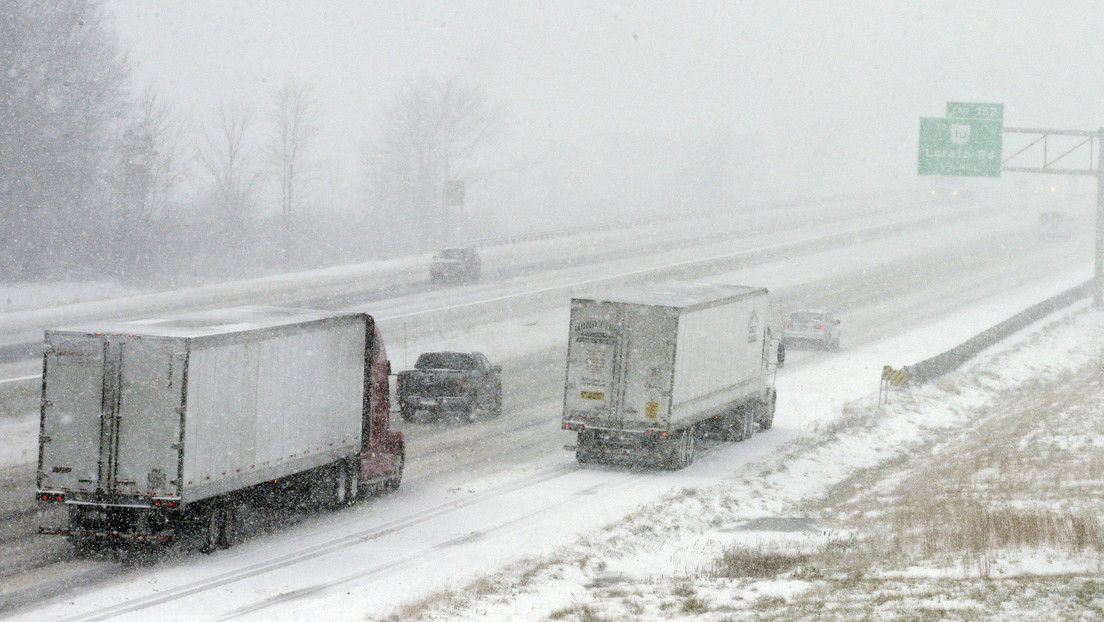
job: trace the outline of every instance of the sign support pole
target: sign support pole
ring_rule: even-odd
[[[1097,152],[1098,158],[1097,171],[1097,207],[1094,264],[1093,307],[1099,309],[1104,308],[1104,127],[1100,127],[1097,134]]]

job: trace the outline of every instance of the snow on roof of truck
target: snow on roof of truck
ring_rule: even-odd
[[[317,310],[263,306],[242,306],[227,308],[125,320],[117,320],[60,329],[57,332],[98,333],[191,338],[218,335],[318,321],[357,314],[341,314]]]
[[[660,306],[678,308],[694,307],[726,300],[767,294],[766,288],[749,286],[679,281],[635,286],[617,287],[598,291],[592,294],[578,294],[573,296],[573,300],[583,300]]]

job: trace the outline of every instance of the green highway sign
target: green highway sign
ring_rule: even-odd
[[[1002,118],[1003,105],[998,105],[996,118],[955,117],[951,118],[921,118],[919,142],[919,175],[976,176],[999,177],[1001,172],[1003,123]],[[980,105],[974,104],[959,104],[964,107]],[[947,105],[950,114],[952,104]]]
[[[1003,121],[1003,104],[991,104],[959,102],[948,102],[946,116],[949,119],[974,119]]]

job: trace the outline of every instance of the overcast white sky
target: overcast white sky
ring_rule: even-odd
[[[540,214],[542,206],[556,207],[560,213],[687,200],[677,181],[721,143],[734,143],[740,176],[725,193],[739,198],[902,187],[916,182],[916,143],[920,116],[943,116],[946,100],[1004,103],[1006,126],[1093,128],[1103,125],[1104,2],[1093,0],[1048,2],[963,0],[943,2],[850,1],[608,2],[451,2],[208,0],[107,0],[141,80],[150,82],[195,120],[207,119],[221,100],[235,98],[264,107],[274,89],[289,79],[311,84],[324,110],[324,131],[316,155],[326,161],[326,201],[355,201],[361,181],[356,162],[382,108],[403,82],[419,76],[454,77],[484,90],[489,102],[501,109],[500,134],[474,173],[525,163],[525,167],[469,186],[470,209]]]

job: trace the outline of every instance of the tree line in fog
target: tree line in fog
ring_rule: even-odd
[[[34,0],[26,2],[0,2],[0,281],[106,278],[135,283],[155,282],[172,285],[322,266],[433,249],[449,240],[449,208],[444,189],[462,184],[464,166],[495,124],[495,115],[480,91],[452,79],[422,77],[397,89],[378,129],[365,138],[361,167],[365,190],[359,205],[337,207],[318,204],[321,111],[310,83],[291,81],[274,88],[265,107],[252,107],[228,96],[215,105],[204,123],[182,116],[168,99],[151,87],[135,87],[132,62],[118,43],[109,17],[98,2],[79,0]],[[197,188],[185,197],[181,187]]]

